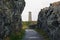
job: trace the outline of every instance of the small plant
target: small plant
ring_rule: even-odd
[[[23,36],[24,36],[25,32],[26,31],[22,30],[16,34],[15,33],[11,33],[10,38],[10,40],[22,40]]]

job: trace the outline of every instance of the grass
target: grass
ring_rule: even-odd
[[[42,29],[36,29],[37,32],[44,37],[45,40],[50,40],[49,37],[46,32]]]
[[[15,33],[11,33],[10,38],[10,40],[22,40],[23,36],[24,37],[25,32],[26,31],[22,30],[16,34]]]

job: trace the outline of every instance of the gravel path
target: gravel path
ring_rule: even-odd
[[[35,31],[32,29],[26,29],[25,32],[26,30],[25,36],[23,40],[44,40],[44,38]]]

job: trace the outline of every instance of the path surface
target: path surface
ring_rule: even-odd
[[[42,36],[37,33],[37,32],[32,29],[26,29],[26,33],[24,39],[22,40],[44,40]]]

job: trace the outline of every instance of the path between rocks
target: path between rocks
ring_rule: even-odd
[[[32,29],[26,29],[25,32],[26,30],[25,35],[25,36],[23,40],[43,40],[45,39],[34,30]]]

